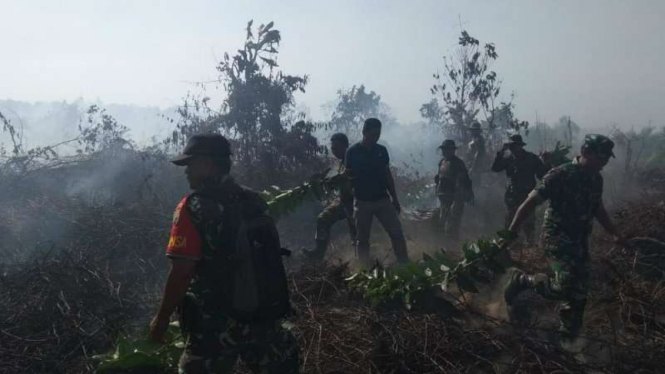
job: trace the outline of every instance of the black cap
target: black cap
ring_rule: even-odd
[[[583,146],[597,153],[601,153],[609,155],[615,157],[613,150],[615,144],[612,140],[607,137],[603,135],[595,134],[589,134],[585,136]]]
[[[521,135],[517,134],[511,136],[510,135],[508,144],[513,144],[518,145],[525,146],[526,144],[523,140]]]
[[[444,149],[457,149],[456,145],[454,141],[455,140],[446,139],[448,140],[444,140],[439,148]]]
[[[183,153],[170,161],[179,166],[183,166],[196,156],[207,156],[215,158],[228,158],[231,154],[231,149],[228,140],[222,135],[214,133],[194,134],[188,141]]]

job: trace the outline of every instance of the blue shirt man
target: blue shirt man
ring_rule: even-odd
[[[345,158],[346,173],[351,179],[354,197],[354,216],[357,232],[357,253],[362,266],[369,266],[371,263],[369,255],[369,238],[373,219],[375,215],[389,235],[398,262],[409,262],[406,243],[401,224],[398,215],[401,210],[389,164],[390,160],[387,149],[377,143],[380,137],[382,124],[377,118],[369,118],[364,123],[362,141],[349,148]]]
[[[388,198],[388,173],[386,169],[389,165],[390,160],[388,152],[384,146],[377,144],[366,146],[359,142],[354,145],[347,151],[346,162],[346,168],[354,169],[353,188],[355,198],[364,201],[375,201]]]

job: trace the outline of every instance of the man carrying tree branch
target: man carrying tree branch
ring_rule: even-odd
[[[509,228],[510,236],[508,244],[516,239],[522,226],[533,213],[537,206],[548,200],[549,204],[546,211],[543,226],[543,244],[552,274],[527,274],[519,270],[513,270],[511,278],[504,291],[504,295],[509,311],[518,294],[526,289],[533,289],[543,297],[561,302],[559,306],[560,330],[563,339],[573,340],[578,335],[583,326],[584,311],[590,271],[589,266],[588,238],[592,230],[593,220],[597,220],[609,234],[613,235],[618,243],[624,242],[607,212],[602,200],[603,186],[603,179],[600,172],[613,155],[614,143],[605,136],[592,134],[585,137],[581,150],[581,154],[571,162],[552,169],[519,207]]]
[[[336,196],[326,206],[317,218],[316,235],[315,234],[316,248],[312,251],[305,250],[304,253],[308,260],[319,262],[324,258],[330,239],[332,226],[339,221],[346,220],[348,225],[351,241],[355,244],[356,232],[355,222],[353,220],[353,205],[354,199],[350,184],[345,181],[338,186],[335,192]],[[332,153],[339,161],[336,175],[343,175],[346,152],[349,146],[349,140],[345,133],[334,133],[330,140],[330,148]]]

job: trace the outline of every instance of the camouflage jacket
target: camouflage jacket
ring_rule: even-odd
[[[549,201],[545,214],[543,229],[543,238],[546,249],[564,251],[568,248],[576,249],[582,246],[586,247],[588,237],[591,232],[594,218],[602,201],[603,179],[599,172],[590,174],[582,170],[576,158],[573,162],[562,165],[551,170],[542,180],[535,190],[543,198]]]
[[[462,160],[459,157],[455,156],[451,160],[444,159],[440,160],[438,167],[438,173],[435,177],[435,181],[437,185],[437,193],[440,195],[446,195],[453,196],[458,200],[466,200],[472,192],[472,183],[469,177],[467,168]]]
[[[507,199],[513,196],[517,198],[521,197],[524,198],[533,190],[536,185],[536,178],[541,179],[547,171],[547,167],[543,163],[539,157],[533,153],[526,151],[519,158],[512,154],[506,156],[504,152],[498,152],[492,165],[491,170],[495,172],[500,172],[505,171],[508,178],[506,194]]]

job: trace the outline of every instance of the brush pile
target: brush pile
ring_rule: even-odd
[[[58,218],[63,235],[55,241],[42,243],[30,254],[4,267],[0,273],[0,373],[88,373],[93,371],[94,365],[89,359],[94,353],[108,349],[121,331],[133,331],[136,326],[144,328],[156,302],[157,293],[166,263],[161,253],[155,253],[154,249],[163,246],[167,234],[169,218],[156,209],[138,205],[108,206],[101,210],[73,199],[59,201],[37,199],[23,207],[23,212],[31,216],[36,213],[51,224]],[[11,220],[16,215],[4,214],[0,223],[6,227],[16,226]],[[43,237],[42,227],[37,223],[30,227],[35,238]],[[12,206],[7,206],[6,212],[12,212]],[[4,246],[6,256],[10,251]]]

